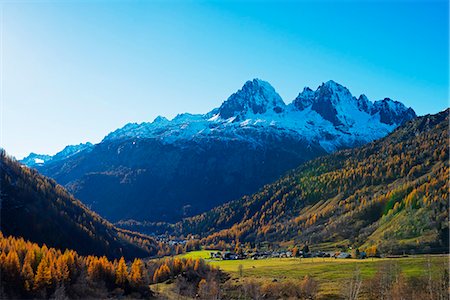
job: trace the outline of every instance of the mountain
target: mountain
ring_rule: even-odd
[[[48,162],[52,159],[52,156],[50,155],[42,154],[38,154],[31,152],[27,157],[23,158],[20,162],[30,167],[42,166],[43,165]]]
[[[258,79],[254,79],[245,83],[242,89],[233,94],[219,107],[204,115],[180,114],[170,121],[163,117],[158,117],[151,123],[129,124],[109,134],[103,141],[108,141],[138,138],[154,138],[167,143],[173,143],[183,140],[202,140],[206,139],[239,140],[261,142],[257,136],[261,134],[269,134],[282,137],[288,136],[295,139],[303,139],[311,143],[319,144],[326,152],[331,152],[341,148],[369,142],[384,136],[400,125],[417,116],[411,108],[407,108],[401,103],[388,98],[372,103],[362,94],[358,99],[353,97],[348,89],[333,81],[329,81],[318,87],[316,91],[306,88],[287,106],[269,83]]]
[[[200,215],[186,219],[176,225],[177,234],[197,234],[202,236],[205,244],[214,247],[221,242],[232,243],[236,242],[256,244],[263,241],[278,242],[304,243],[331,250],[341,246],[345,249],[349,246],[367,248],[373,247],[384,252],[401,253],[412,249],[418,252],[448,252],[448,219],[449,205],[448,200],[449,144],[449,109],[440,113],[417,118],[404,124],[388,136],[359,148],[344,150],[318,158],[303,164],[274,183],[265,186],[257,193],[228,203]]]
[[[221,106],[205,114],[181,114],[170,120],[160,116],[150,123],[131,123],[109,134],[98,144],[65,158],[53,159],[34,167],[44,174],[53,178],[94,210],[113,221],[127,219],[176,222],[185,217],[195,215],[228,201],[256,191],[264,185],[277,179],[287,171],[310,159],[341,149],[361,145],[387,135],[399,125],[416,116],[414,111],[400,103],[387,99],[372,103],[364,95],[354,98],[346,88],[332,81],[323,84],[314,91],[306,87],[291,104],[286,105],[271,85],[263,80],[255,79],[245,83],[243,87],[223,102]]]
[[[61,186],[54,181],[41,175],[35,170],[27,168],[11,158],[2,150],[0,154],[1,195],[0,226],[1,232],[6,235],[11,235],[24,238],[39,243],[44,243],[48,246],[63,249],[73,249],[82,254],[105,255],[112,258],[123,256],[130,258],[137,257],[144,257],[157,254],[157,247],[155,241],[146,236],[116,228],[110,223],[88,209],[78,200],[73,197]]]
[[[91,143],[87,142],[88,143],[81,143],[77,145],[71,145],[67,146],[61,151],[57,153],[54,156],[31,153],[26,157],[19,161],[30,167],[35,167],[42,166],[45,164],[53,163],[59,161],[70,158],[70,157],[78,154],[84,151],[89,152],[95,146]]]

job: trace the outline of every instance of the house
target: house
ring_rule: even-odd
[[[335,257],[337,258],[351,258],[351,254],[345,252],[341,252],[340,254]]]
[[[222,254],[222,259],[225,260],[237,260],[239,258],[238,255],[232,252],[227,251]]]
[[[318,252],[317,252],[315,256],[318,257],[330,257],[331,255],[331,254],[326,252],[320,251]]]
[[[222,253],[219,251],[215,252],[210,252],[210,258],[220,258],[222,257]]]

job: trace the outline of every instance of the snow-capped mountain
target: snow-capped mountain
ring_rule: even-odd
[[[40,164],[32,164],[32,157],[25,160],[45,175],[52,177],[62,184],[93,209],[111,220],[130,219],[157,221],[177,221],[184,217],[196,214],[247,194],[254,193],[265,184],[272,182],[289,170],[308,160],[341,148],[358,146],[385,136],[399,125],[415,117],[414,111],[398,102],[388,99],[372,102],[363,95],[356,98],[344,87],[332,81],[320,85],[315,91],[306,87],[291,103],[286,104],[270,84],[257,78],[247,83],[218,107],[205,114],[181,114],[170,120],[159,116],[152,122],[130,123],[106,136],[99,144],[78,148],[68,148]]]
[[[234,121],[244,120],[247,114],[259,115],[274,113],[279,113],[283,111],[286,105],[285,104],[279,95],[269,83],[255,78],[253,81],[247,81],[241,90],[233,94],[222,104],[218,110],[218,115],[223,119],[228,119],[234,117]]]
[[[195,140],[208,138],[233,139],[254,139],[258,136],[258,132],[271,133],[275,135],[289,135],[293,137],[319,143],[328,153],[337,149],[366,143],[382,137],[390,133],[393,129],[416,116],[414,111],[401,103],[388,98],[372,103],[364,94],[355,99],[348,89],[333,81],[329,81],[318,87],[316,92],[307,87],[287,106],[272,86],[267,82],[257,79],[245,83],[242,89],[233,94],[219,107],[206,114],[180,114],[170,121],[163,117],[158,117],[151,123],[130,123],[106,136],[104,141],[132,138],[155,138],[166,143],[173,143],[183,139]]]
[[[67,146],[61,151],[57,153],[53,156],[40,154],[31,153],[26,157],[19,161],[26,165],[31,167],[42,166],[51,162],[55,162],[63,160],[80,153],[84,151],[89,152],[94,146],[92,143],[89,142],[85,143],[81,143],[77,145],[71,145]]]
[[[43,165],[52,159],[52,156],[43,154],[38,154],[31,152],[27,157],[23,158],[20,162],[28,166],[32,167],[37,166],[41,166]]]

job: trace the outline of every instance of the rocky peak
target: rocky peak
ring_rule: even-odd
[[[361,94],[358,99],[357,101],[359,110],[362,111],[367,112],[365,113],[370,113],[372,108],[372,104],[367,97],[363,94]]]
[[[379,114],[381,122],[390,125],[396,124],[399,125],[404,123],[407,121],[416,117],[415,111],[411,108],[408,108],[403,104],[401,102],[395,101],[389,98],[385,98],[385,99],[377,101],[373,104],[373,107],[371,113],[372,115]]]
[[[155,124],[164,124],[169,122],[170,121],[166,118],[162,116],[157,116],[152,123]]]
[[[243,118],[247,114],[262,114],[270,112],[281,113],[285,108],[285,104],[279,95],[269,83],[259,79],[254,79],[254,80],[246,82],[242,88],[228,98],[219,108],[219,114],[221,118],[226,119],[234,117],[238,120]]]
[[[339,84],[332,80],[330,80],[320,85],[316,92],[317,94],[317,102],[323,101],[327,102],[331,102],[333,105],[337,105],[342,102],[355,103],[355,99],[347,88]]]
[[[338,110],[340,110],[345,106],[357,106],[356,101],[347,88],[331,80],[318,87],[317,91],[315,92],[316,96],[313,104],[311,109],[315,111],[319,114],[326,120],[330,121],[335,126],[341,125],[344,123],[338,117]]]
[[[313,104],[315,96],[315,92],[308,87],[304,87],[303,91],[294,99],[293,104],[298,110],[303,110],[307,107],[311,106]]]

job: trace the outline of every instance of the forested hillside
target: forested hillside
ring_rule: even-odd
[[[449,168],[448,135],[449,109],[440,113],[417,118],[400,127],[387,137],[359,148],[342,151],[307,162],[274,183],[266,186],[254,195],[244,197],[177,224],[178,233],[185,234],[192,233],[201,235],[205,244],[215,246],[219,243],[251,242],[256,243],[264,241],[279,242],[306,243],[324,248],[358,246],[370,251],[395,252],[409,251],[428,252],[448,252],[448,174]]]
[[[161,260],[144,261],[138,258],[127,264],[123,257],[113,261],[105,257],[91,256],[81,256],[76,251],[70,250],[63,251],[27,241],[22,238],[6,237],[0,231],[0,299],[47,299],[97,299],[116,298],[139,299],[143,298],[148,299],[153,294],[149,287],[149,283],[156,283],[164,281],[169,278],[182,277],[191,282],[187,287],[196,287],[201,280],[210,282],[220,275],[219,271],[199,260],[174,258]]]
[[[17,236],[60,249],[73,249],[82,254],[105,255],[109,257],[144,257],[156,254],[158,250],[155,241],[147,236],[117,228],[107,221],[91,211],[54,181],[41,175],[37,171],[27,168],[11,158],[2,150],[0,154],[1,194],[1,230],[4,234]]]

